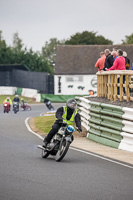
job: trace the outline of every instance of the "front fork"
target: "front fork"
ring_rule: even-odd
[[[61,150],[62,144],[65,138],[65,136],[64,134],[60,143],[59,150]]]

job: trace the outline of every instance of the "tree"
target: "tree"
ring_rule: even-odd
[[[91,32],[85,31],[81,33],[76,33],[75,35],[71,36],[71,38],[70,39],[65,41],[65,44],[78,45],[97,45],[95,44],[99,45],[102,44],[100,45],[105,44],[112,44],[114,43],[110,40],[106,39],[102,36],[101,35],[99,36],[95,35],[98,33],[96,32],[91,31],[93,32]]]
[[[23,46],[22,39],[19,38],[19,34],[16,32],[15,34],[14,32],[13,39],[13,49],[18,52],[19,51],[21,51]]]
[[[5,40],[3,40],[2,33],[2,31],[0,31],[0,64],[24,64],[28,66],[28,67],[31,71],[40,72],[48,72],[51,74],[53,74],[53,68],[50,64],[48,60],[37,53],[32,51],[32,49],[28,50],[25,47],[22,51],[23,43],[22,45],[22,40],[18,37],[18,33],[14,34],[13,41],[13,47],[7,46]]]
[[[64,42],[65,41],[60,41],[56,38],[51,38],[49,42],[46,42],[44,47],[42,47],[42,50],[41,55],[45,58],[52,64],[54,63],[55,54],[56,48],[58,44],[63,44]]]
[[[127,36],[124,37],[127,39],[123,40],[122,39],[123,44],[133,44],[133,32],[131,35]]]
[[[0,30],[0,42],[1,42],[3,38],[2,34],[2,30]]]

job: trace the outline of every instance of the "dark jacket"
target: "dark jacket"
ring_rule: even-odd
[[[105,68],[110,69],[108,68],[112,67],[114,60],[113,56],[110,54],[109,53],[106,57],[104,66],[103,70],[105,71]]]
[[[56,114],[56,118],[57,118],[56,122],[57,124],[59,120],[63,118],[62,117],[64,113],[63,107],[61,107],[57,109]],[[81,118],[79,113],[77,113],[74,120],[75,120],[76,125],[80,130],[81,128]],[[66,116],[67,120],[71,120],[70,119],[73,113],[73,110],[72,110],[68,108],[67,109],[67,118]]]
[[[13,100],[14,102],[18,102],[19,104],[20,100],[19,97],[15,97]]]

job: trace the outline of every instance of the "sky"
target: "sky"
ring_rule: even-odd
[[[2,30],[2,35],[7,44],[12,46],[13,34],[17,32],[25,47],[29,49],[31,48],[35,51],[41,51],[42,47],[52,38],[57,38],[58,40],[69,39],[73,35],[77,33],[81,33],[84,31],[97,32],[97,35],[102,35],[107,39],[111,40],[116,44],[121,44],[123,39],[124,41],[126,35],[128,36],[133,33],[133,0],[0,0],[0,30]]]

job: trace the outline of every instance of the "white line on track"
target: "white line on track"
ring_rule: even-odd
[[[31,117],[25,119],[25,124],[27,128],[29,131],[30,132],[38,137],[43,140],[44,138],[38,134],[32,131],[28,123],[28,121],[30,118]]]
[[[110,162],[123,166],[129,168],[133,169],[133,166],[128,165],[117,161],[106,158],[93,153],[83,150],[72,147],[70,147],[70,149],[83,153],[96,157]],[[38,137],[42,140],[45,139],[43,137],[31,130],[30,125],[29,127],[28,121],[30,118],[31,117],[25,119],[25,124],[27,128],[29,131],[30,132]]]

